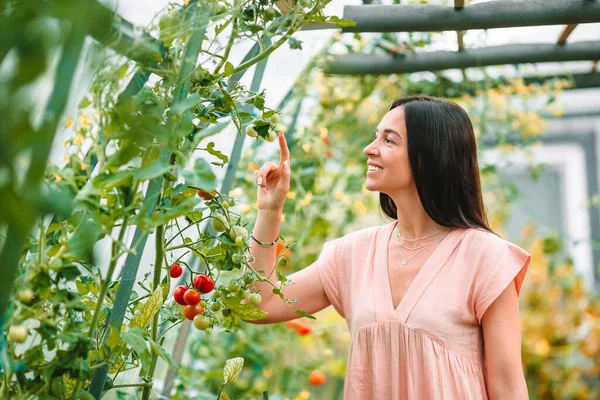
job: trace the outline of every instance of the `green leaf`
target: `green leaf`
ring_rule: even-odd
[[[234,297],[224,297],[222,300],[223,304],[228,308],[241,319],[247,321],[259,320],[265,318],[268,314],[262,310],[250,304],[241,304],[238,298]]]
[[[153,226],[163,225],[173,220],[178,217],[185,215],[192,211],[201,200],[198,198],[190,198],[175,206],[165,209],[161,209],[160,212],[156,212],[149,217],[140,214],[141,220],[134,220],[134,222],[139,223],[139,226],[145,229],[148,225]]]
[[[306,317],[310,319],[316,320],[316,316],[315,318],[312,314],[309,314],[301,310],[298,309],[293,311],[297,312],[296,313],[304,317]]]
[[[209,165],[203,158],[196,159],[194,167],[192,171],[188,171],[186,170],[182,171],[182,175],[186,182],[203,190],[209,192],[216,189],[216,178]]]
[[[101,237],[101,227],[97,225],[92,219],[85,219],[79,226],[77,230],[69,240],[68,242],[69,254],[80,259],[91,261],[93,255],[92,251],[95,244]]]
[[[142,307],[135,313],[129,324],[130,329],[135,327],[145,329],[149,324],[154,316],[160,309],[163,303],[162,288],[157,288],[152,294],[146,301]]]
[[[288,280],[287,278],[278,271],[277,270],[276,276],[277,274],[277,280],[281,282],[287,282]]]
[[[202,97],[198,93],[194,93],[182,101],[176,104],[171,107],[171,113],[178,115],[182,115],[186,111],[191,109],[197,105],[202,101]]]
[[[356,22],[349,19],[342,19],[337,16],[331,16],[327,18],[327,22],[336,23],[338,27],[356,26]]]
[[[159,176],[163,174],[171,169],[168,159],[162,157],[155,160],[149,165],[145,167],[133,170],[133,176],[141,180],[147,180],[152,179]]]
[[[229,160],[229,158],[224,154],[220,151],[214,148],[215,144],[214,142],[210,142],[204,150],[206,151],[212,155],[220,159],[221,161],[220,163],[214,162],[211,163],[214,165],[221,166],[221,167],[225,165]]]
[[[120,334],[119,330],[112,326],[110,326],[110,331],[108,336],[107,337],[106,341],[106,345],[112,349],[117,345],[120,339]]]
[[[226,62],[224,70],[224,76],[228,76],[232,75],[235,69],[233,65],[229,62]]]
[[[92,103],[90,99],[86,96],[80,102],[78,106],[79,109],[83,109],[87,107]]]
[[[244,358],[240,357],[235,357],[237,358],[228,359],[224,368],[223,373],[223,385],[233,382],[238,378],[241,372],[244,362]]]
[[[296,39],[292,37],[291,36],[288,40],[288,43],[291,49],[298,49],[302,50],[302,41]]]
[[[155,353],[171,366],[174,368],[177,368],[177,365],[175,361],[172,357],[161,345],[157,343],[153,340],[149,338],[148,341],[149,342],[151,347]]]
[[[133,170],[131,169],[121,171],[99,175],[92,180],[92,184],[95,189],[100,189],[108,191],[116,187],[128,185],[131,183],[131,179],[133,175]],[[76,197],[80,197],[79,195]]]
[[[148,371],[151,363],[152,358],[150,353],[146,345],[146,341],[144,337],[147,335],[147,332],[139,328],[131,328],[121,333],[122,339],[128,344],[137,355],[142,365],[143,371]]]

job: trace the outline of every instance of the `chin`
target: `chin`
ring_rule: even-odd
[[[378,191],[377,185],[371,182],[367,181],[365,184],[365,188],[369,191],[371,192]]]

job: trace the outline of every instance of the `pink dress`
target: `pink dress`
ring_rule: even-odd
[[[347,322],[352,338],[345,379],[344,400],[424,399],[487,399],[481,318],[488,307],[514,279],[518,294],[531,259],[531,255],[518,246],[484,230],[455,228],[441,241],[419,271],[396,309],[394,309],[387,269],[387,245],[397,225],[395,221],[381,226],[362,229],[326,243],[318,259],[314,264],[328,298],[335,309]]]

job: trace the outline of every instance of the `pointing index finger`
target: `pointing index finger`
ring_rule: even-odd
[[[280,167],[283,163],[283,162],[287,160],[289,164],[290,157],[289,148],[288,150],[287,142],[285,138],[285,135],[281,132],[279,135],[280,155]]]

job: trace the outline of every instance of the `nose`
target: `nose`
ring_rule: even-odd
[[[370,156],[374,156],[378,155],[378,149],[376,145],[375,146],[375,141],[373,141],[363,149],[363,153],[368,157]]]

